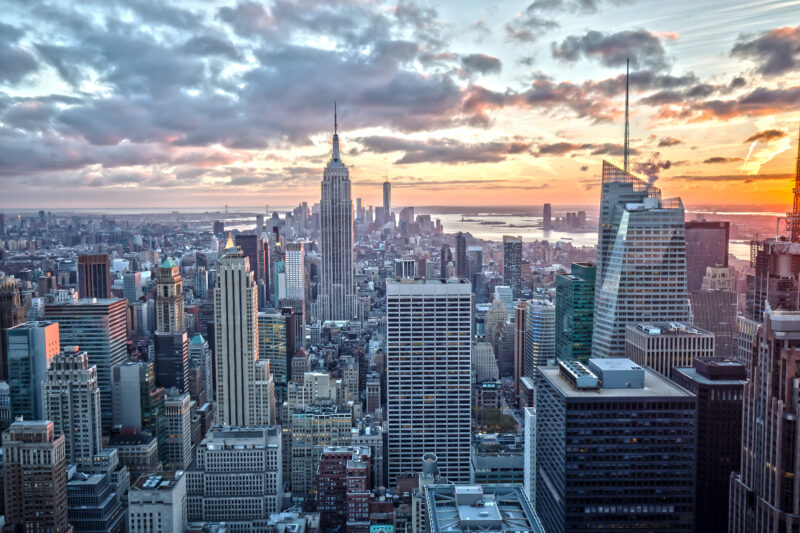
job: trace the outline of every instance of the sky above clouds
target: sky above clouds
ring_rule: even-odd
[[[686,205],[789,205],[800,121],[800,25],[800,0],[769,1],[543,0],[492,3],[473,0],[444,2],[357,0],[314,2],[307,0],[246,1],[88,0],[75,1],[0,0],[0,207],[152,207],[289,206],[301,201],[318,202],[322,170],[329,156],[336,100],[344,160],[351,168],[354,197],[363,197],[366,204],[379,202],[380,184],[388,173],[397,205],[596,204],[602,158],[621,165],[626,59],[630,59],[631,169],[657,183],[666,196],[682,196]]]

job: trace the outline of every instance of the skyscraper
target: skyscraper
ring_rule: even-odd
[[[53,357],[44,386],[44,418],[53,421],[56,435],[65,435],[65,451],[67,463],[88,464],[102,449],[100,392],[98,386],[96,366],[89,364],[88,355],[75,347],[70,351],[64,351]]]
[[[180,393],[176,388],[167,390],[164,403],[166,435],[165,441],[166,451],[166,467],[170,470],[183,470],[189,467],[194,458],[192,452],[192,426],[191,401],[188,393]]]
[[[8,346],[8,380],[10,395],[10,411],[11,419],[20,416],[27,420],[44,420],[43,405],[44,392],[43,387],[52,359],[60,351],[59,334],[59,324],[54,322],[40,321],[21,324],[6,331]]]
[[[104,430],[111,429],[113,414],[112,385],[112,370],[125,362],[127,355],[127,334],[126,317],[128,302],[123,299],[82,299],[75,303],[62,302],[47,305],[45,309],[45,319],[59,322],[61,349],[66,351],[71,347],[77,346],[87,353],[90,365],[96,365],[101,398],[101,418]]]
[[[131,303],[137,302],[142,293],[142,289],[141,272],[127,272],[123,274],[123,281],[124,285],[123,292],[123,296]]]
[[[156,441],[158,459],[163,462],[167,461],[165,403],[165,389],[156,385],[153,363],[144,362],[129,362],[115,368],[113,373],[114,383],[113,394],[114,424],[120,426],[124,429],[139,432],[145,432]],[[148,437],[144,442],[150,442]]]
[[[643,366],[668,378],[672,376],[674,367],[692,367],[695,360],[702,358],[709,358],[714,356],[714,334],[692,326],[677,322],[667,323],[645,323],[629,324],[626,329],[626,356],[636,364]]]
[[[189,343],[189,363],[190,369],[197,368],[200,372],[205,401],[211,401],[215,392],[214,376],[213,369],[213,363],[209,344],[201,334],[197,333],[192,338]],[[200,391],[194,391],[195,397],[192,398],[199,403],[197,404],[202,406]]]
[[[556,275],[556,358],[563,360],[577,360],[587,362],[591,354],[594,310],[594,299],[596,267],[594,263],[572,263],[570,274]]]
[[[456,236],[456,277],[469,280],[469,273],[467,255],[466,237],[463,232],[458,232]]]
[[[443,244],[441,248],[440,255],[440,279],[447,279],[450,277],[448,271],[448,266],[453,260],[452,252],[448,244]]]
[[[689,292],[695,292],[700,290],[707,267],[728,266],[729,233],[730,222],[708,221],[689,221],[685,223],[686,241],[687,287]]]
[[[256,234],[237,234],[234,238],[234,242],[242,251],[243,255],[249,259],[250,267],[256,281],[264,279],[266,275],[265,265],[268,264],[266,261],[269,246],[267,241],[260,235],[260,230],[256,228]]]
[[[560,361],[559,366],[540,369],[536,398],[536,504],[538,513],[547,532],[563,532],[601,530],[693,531],[695,468],[695,396],[670,381],[623,358],[590,359],[586,366],[577,361]]]
[[[467,483],[470,479],[471,401],[471,328],[472,296],[470,284],[463,280],[386,280],[387,324],[386,358],[387,370],[387,409],[389,484],[393,487],[398,475],[415,469],[424,452],[438,455],[441,474],[450,481]]]
[[[353,264],[353,209],[351,197],[351,185],[348,168],[343,163],[340,156],[338,131],[335,123],[332,156],[324,171],[321,187],[320,236],[322,270],[320,278],[321,287],[318,302],[319,314],[323,320],[352,320],[357,314]]]
[[[215,348],[218,413],[219,421],[232,426],[250,425],[252,412],[255,406],[251,405],[251,389],[255,374],[255,365],[258,355],[257,290],[248,260],[229,237],[224,256],[219,261],[219,277],[214,297],[215,305]]]
[[[156,296],[157,322],[157,332],[162,333],[181,332],[185,330],[184,309],[183,282],[179,265],[169,256],[161,265],[156,280],[157,292]]]
[[[602,357],[625,355],[625,329],[628,324],[645,321],[667,322],[672,321],[690,323],[690,312],[686,287],[686,265],[684,209],[680,199],[661,200],[661,190],[604,161],[603,165],[597,270],[596,275],[593,336],[592,345],[593,354]]]
[[[284,298],[276,302],[282,307],[290,307],[294,313],[300,315],[300,322],[304,325],[306,321],[306,285],[305,262],[305,247],[303,241],[297,241],[284,244],[285,258],[285,281],[286,289]]]
[[[763,325],[758,331],[751,366],[750,379],[744,387],[744,397],[742,421],[741,464],[740,473],[731,476],[730,492],[729,531],[733,533],[755,533],[792,530],[800,527],[800,491],[796,482],[800,477],[800,462],[796,458],[800,443],[797,422],[800,411],[797,400],[800,371],[800,311],[773,310],[767,303],[763,315]]]
[[[514,298],[520,298],[522,291],[522,238],[513,236],[503,235],[503,284],[512,288]]]
[[[391,185],[387,178],[383,185],[383,206],[384,220],[381,222],[388,222],[391,218]]]
[[[21,302],[21,295],[19,287],[14,279],[7,279],[0,284],[0,381],[5,381],[8,379],[7,372],[8,368],[7,361],[7,345],[6,330],[24,322],[26,317],[24,308]]]
[[[56,436],[53,421],[16,421],[3,433],[5,513],[5,524],[9,531],[36,531],[58,533],[70,531],[67,516],[67,486],[64,436]]]
[[[543,207],[543,218],[542,227],[544,231],[548,231],[552,229],[552,213],[551,204],[545,203]]]
[[[523,357],[523,365],[524,375],[537,381],[540,368],[546,366],[555,356],[555,316],[556,310],[553,304],[545,300],[535,299],[527,302],[525,336],[526,334],[525,351]]]
[[[107,254],[79,254],[78,271],[78,285],[80,298],[110,298],[111,283],[109,258]]]
[[[515,308],[514,327],[514,393],[518,396],[520,392],[520,380],[524,373],[524,358],[526,342],[526,326],[528,325],[527,314],[528,303],[523,300],[519,300]]]

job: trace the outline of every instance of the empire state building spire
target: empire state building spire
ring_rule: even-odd
[[[338,126],[338,118],[337,113],[336,102],[334,102],[334,125],[333,148],[331,162],[337,163],[341,163],[340,151],[339,147]]]

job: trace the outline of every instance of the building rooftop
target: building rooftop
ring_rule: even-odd
[[[629,398],[692,397],[691,393],[676,385],[665,378],[649,370],[638,367],[644,374],[644,386],[639,388],[575,388],[560,372],[559,367],[540,367],[539,371],[542,378],[546,379],[551,383],[567,398],[613,398],[620,397]],[[608,358],[604,359],[594,358],[592,362],[602,361],[603,368],[607,370],[620,370],[619,365],[627,366],[636,365],[626,358]]]
[[[495,531],[544,533],[544,529],[520,484],[450,485],[427,485],[426,495],[431,533],[438,533],[442,532],[453,533],[475,531]]]
[[[176,472],[164,472],[140,477],[133,485],[130,489],[134,490],[172,490],[178,480],[182,477],[183,473],[181,470]]]
[[[627,328],[647,335],[656,336],[683,336],[712,335],[712,333],[696,327],[679,322],[648,322],[628,325]]]

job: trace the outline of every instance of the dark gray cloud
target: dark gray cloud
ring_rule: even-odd
[[[595,59],[605,66],[614,67],[620,67],[626,65],[626,60],[630,59],[632,69],[643,69],[662,70],[668,68],[668,60],[660,38],[653,33],[643,30],[622,31],[615,33],[604,33],[592,29],[583,35],[570,35],[560,43],[552,43],[551,51],[554,58],[567,62],[575,62],[580,58]]]
[[[691,121],[725,120],[745,116],[762,116],[782,113],[800,106],[800,86],[796,87],[780,88],[775,89],[760,87],[738,98],[724,100],[720,99],[712,99],[693,102],[684,102],[679,105],[663,109],[659,113],[659,119],[683,119]]]
[[[742,157],[732,157],[716,156],[708,158],[703,161],[704,164],[720,164],[736,162],[742,161]]]
[[[575,152],[585,151],[594,156],[602,155],[621,156],[625,153],[623,145],[612,143],[580,143],[559,142],[550,144],[539,144],[536,151],[540,155],[564,155]],[[634,148],[629,148],[629,154],[634,155],[638,154],[638,150]]]
[[[769,141],[782,138],[786,136],[786,134],[784,131],[775,129],[771,129],[762,131],[756,133],[747,138],[744,142],[748,143],[756,141],[760,141],[769,142]]]
[[[403,152],[403,156],[396,160],[394,164],[433,163],[455,164],[499,162],[505,160],[507,156],[528,153],[532,145],[531,141],[520,138],[514,138],[507,140],[471,144],[452,139],[428,139],[423,141],[387,136],[371,136],[356,139],[363,146],[365,151],[377,153],[384,153]]]
[[[496,57],[485,54],[469,54],[461,58],[461,63],[462,69],[468,73],[486,74],[497,73],[501,71],[502,65],[501,61]]]
[[[20,82],[27,76],[39,70],[39,64],[33,54],[18,44],[24,33],[17,28],[6,24],[0,23],[0,83],[7,84],[16,84]]]
[[[668,147],[677,145],[683,142],[679,139],[673,137],[667,136],[661,138],[658,143],[658,147]]]
[[[768,76],[781,75],[800,68],[800,26],[795,27],[784,27],[775,29],[757,36],[750,34],[740,35],[731,52],[731,56],[751,59],[757,62],[756,72]]]
[[[236,48],[229,40],[210,36],[196,36],[189,39],[180,49],[189,54],[204,56],[222,56],[234,60],[239,60],[241,56],[240,52]]]
[[[641,174],[647,177],[650,184],[654,184],[659,179],[659,175],[661,171],[670,169],[673,165],[672,161],[660,159],[660,154],[656,152],[657,153],[652,154],[651,158],[645,161],[638,161],[633,164],[634,173]]]
[[[668,180],[699,182],[735,182],[752,183],[756,181],[787,180],[795,177],[789,174],[768,174],[746,175],[693,175],[684,175],[670,176]]]

